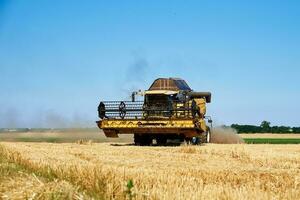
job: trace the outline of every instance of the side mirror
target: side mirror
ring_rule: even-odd
[[[214,121],[210,119],[209,118],[208,123],[212,123]]]
[[[131,96],[132,102],[135,102],[135,92],[132,92]]]

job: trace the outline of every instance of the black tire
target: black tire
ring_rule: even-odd
[[[190,143],[191,145],[191,138],[186,138],[188,137],[184,138],[185,144],[189,145]]]
[[[193,137],[191,140],[191,144],[194,145],[199,145],[201,143],[201,139],[198,137]]]
[[[148,135],[143,135],[142,138],[142,145],[145,146],[150,146],[152,143],[152,138]]]
[[[165,146],[167,143],[167,138],[164,136],[157,136],[156,139],[157,145],[160,146]]]
[[[210,143],[211,141],[211,131],[209,127],[207,127],[207,131],[205,132],[204,139],[203,143]]]
[[[137,134],[134,134],[134,143],[136,146],[140,146],[141,144],[141,136]]]
[[[135,145],[140,146],[148,146],[152,144],[152,138],[148,135],[144,135],[134,134],[134,141]]]

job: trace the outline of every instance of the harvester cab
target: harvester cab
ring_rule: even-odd
[[[206,104],[211,102],[211,93],[207,92],[194,92],[183,79],[175,78],[160,78],[155,80],[148,90],[144,91],[133,92],[131,96],[133,101],[112,101],[100,102],[98,109],[98,114],[101,120],[97,121],[98,127],[103,130],[107,137],[118,137],[118,134],[126,134],[130,133],[134,134],[134,140],[136,145],[151,145],[154,139],[158,145],[165,145],[168,139],[175,139],[193,144],[206,143],[210,142],[212,121],[210,117],[206,115]],[[136,101],[136,95],[140,95],[144,97],[144,101]],[[206,124],[210,122],[210,127]]]

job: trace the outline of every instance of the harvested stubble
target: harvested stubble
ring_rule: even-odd
[[[300,199],[300,145],[247,145],[243,144],[229,145],[219,145],[213,144],[202,146],[157,147],[140,147],[124,145],[112,145],[108,143],[83,145],[79,144],[19,143],[1,143],[1,154],[28,169],[36,171],[45,176],[53,176],[60,180],[66,180],[79,187],[83,190],[100,198],[119,199],[129,198],[124,192],[126,190],[125,183],[132,178],[134,186],[132,191],[134,199]]]

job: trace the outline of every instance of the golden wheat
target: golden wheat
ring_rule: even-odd
[[[122,199],[129,198],[125,185],[128,180],[133,180],[134,186],[129,196],[138,199],[300,199],[300,145],[248,145],[244,144],[228,145],[219,145],[213,144],[202,146],[156,147],[140,147],[117,144],[104,143],[68,144],[31,143],[1,143],[1,154],[7,158],[31,170],[36,171],[47,176],[53,176],[59,180],[65,180],[80,187],[81,190],[95,194],[100,198],[111,199]]]
[[[19,165],[15,164],[0,156],[0,199],[6,200],[13,199],[76,199],[90,199],[89,196],[79,191],[77,186],[74,186],[67,181],[55,179],[51,179],[41,176],[40,176],[32,171],[27,170]]]

